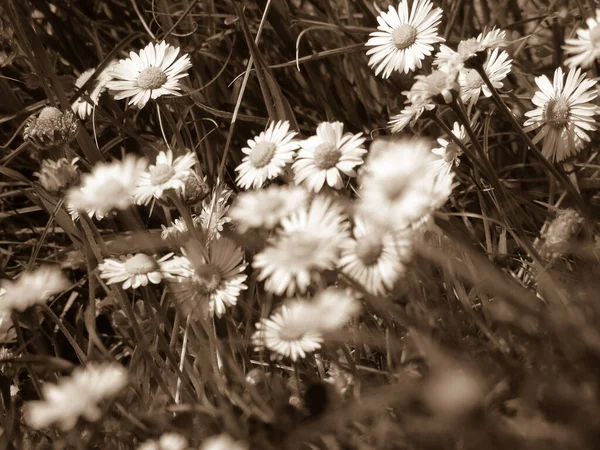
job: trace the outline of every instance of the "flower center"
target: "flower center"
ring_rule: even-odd
[[[357,240],[357,244],[355,250],[358,257],[366,266],[371,266],[377,262],[381,254],[383,249],[383,245],[381,239],[377,236],[373,235],[363,237]]]
[[[326,170],[331,168],[335,166],[339,160],[342,154],[336,147],[336,146],[328,142],[323,142],[316,147],[314,151],[314,162],[316,167],[321,170]]]
[[[129,274],[134,275],[146,274],[155,270],[159,267],[158,266],[155,259],[143,253],[139,253],[134,256],[128,259],[124,264],[124,268]]]
[[[396,28],[392,32],[392,41],[395,47],[399,50],[403,50],[411,46],[416,40],[417,34],[417,30],[413,27],[407,24],[402,24]]]
[[[137,83],[140,88],[148,90],[157,89],[164,85],[167,80],[167,76],[160,68],[156,67],[148,67],[141,71],[137,78]]]
[[[215,292],[223,279],[222,274],[220,269],[215,264],[204,264],[196,269],[194,279],[196,287],[201,294],[209,294]]]
[[[249,156],[250,160],[252,164],[255,168],[262,168],[270,163],[275,153],[276,148],[275,144],[267,141],[262,141],[256,143]]]
[[[298,231],[291,235],[288,241],[289,246],[288,249],[288,255],[290,259],[295,264],[303,265],[314,260],[314,255],[319,249],[321,244],[320,239],[316,238],[313,233],[305,231]]]
[[[475,69],[466,69],[467,73],[465,79],[466,83],[466,87],[469,89],[476,89],[480,88],[483,84],[483,80],[479,74]]]
[[[165,164],[158,164],[151,167],[149,171],[150,173],[150,180],[153,186],[159,185],[165,183],[171,179],[175,175],[175,171],[173,167],[169,165]]]
[[[280,328],[279,332],[279,336],[281,340],[290,342],[297,341],[301,340],[305,333],[298,327],[291,327],[287,326],[289,327],[284,327]]]
[[[567,101],[562,97],[557,97],[549,100],[546,105],[544,113],[544,117],[547,123],[551,126],[555,128],[560,128],[568,122],[569,112],[569,106]]]
[[[595,46],[596,46],[600,45],[600,26],[596,25],[594,28],[590,29],[590,39]]]

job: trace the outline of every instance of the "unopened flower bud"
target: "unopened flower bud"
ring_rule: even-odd
[[[80,174],[76,164],[75,166],[76,158],[70,164],[66,158],[62,158],[57,161],[55,161],[48,159],[42,161],[40,171],[35,173],[42,187],[52,194],[64,193],[69,188],[79,182]]]
[[[544,251],[552,253],[561,253],[565,251],[569,242],[579,231],[583,222],[583,218],[573,209],[567,209],[560,212],[555,219],[551,222],[543,236],[545,238],[544,247]]]
[[[45,150],[63,146],[69,143],[74,138],[78,128],[78,123],[71,111],[63,112],[54,107],[44,107],[37,117],[31,116],[27,121],[24,131],[24,139],[30,141],[40,149]]]
[[[209,187],[205,180],[200,179],[200,177],[196,173],[192,173],[184,180],[185,184],[182,193],[182,201],[187,205],[191,206],[196,205],[206,198],[210,191]]]

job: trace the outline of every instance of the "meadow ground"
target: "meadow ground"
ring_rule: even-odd
[[[600,439],[599,135],[600,7],[595,0],[199,0],[0,0],[0,449],[282,450],[595,449]]]

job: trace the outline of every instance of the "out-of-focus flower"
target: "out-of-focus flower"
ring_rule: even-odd
[[[248,443],[241,441],[236,441],[227,434],[220,434],[222,435],[213,436],[205,440],[201,445],[200,450],[248,450]]]
[[[165,433],[157,440],[147,440],[137,447],[137,450],[186,450],[188,447],[188,442],[186,438],[176,433]]]
[[[577,67],[588,68],[600,57],[600,9],[595,10],[595,17],[590,17],[586,19],[587,28],[580,28],[576,30],[577,38],[566,39],[563,48],[566,54],[571,56],[565,60],[565,65],[572,69]]]
[[[565,251],[571,240],[580,230],[584,220],[574,209],[567,209],[559,212],[554,220],[552,220],[543,235],[544,239],[543,249],[546,253],[559,254]]]
[[[16,281],[2,280],[1,287],[5,291],[0,298],[0,313],[10,313],[14,311],[23,311],[36,304],[41,304],[46,302],[50,296],[57,294],[65,290],[71,285],[63,273],[59,268],[47,265],[31,272],[23,272]]]
[[[79,182],[80,177],[80,173],[76,163],[80,158],[75,158],[70,162],[65,158],[61,158],[56,161],[48,159],[42,160],[40,171],[33,174],[39,178],[40,185],[50,193],[55,194],[63,193],[71,187]]]

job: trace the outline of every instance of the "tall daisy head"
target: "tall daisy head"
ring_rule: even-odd
[[[585,68],[589,68],[600,56],[600,8],[595,11],[595,17],[591,17],[586,20],[587,27],[576,29],[577,38],[571,38],[565,40],[566,45],[562,47],[567,55],[571,55],[565,60],[565,64],[570,68],[574,68],[578,67]]]
[[[106,84],[107,88],[115,93],[115,100],[130,98],[128,105],[134,105],[141,109],[145,106],[150,99],[155,99],[165,95],[180,96],[180,80],[188,75],[187,70],[192,66],[188,54],[178,58],[180,51],[179,47],[174,47],[163,41],[158,44],[150,43],[138,53],[131,52],[129,58],[120,60],[110,73],[112,80]]]
[[[78,211],[84,211],[91,217],[95,216],[99,220],[106,216],[113,209],[126,210],[133,202],[133,197],[139,179],[146,167],[146,160],[128,154],[123,161],[116,161],[109,163],[99,163],[94,166],[91,173],[82,175],[80,186],[69,189],[66,202],[71,210]]]
[[[360,191],[359,211],[363,216],[369,217],[381,226],[393,230],[407,227],[429,213],[443,199],[444,187],[452,185],[453,173],[435,173],[431,168],[431,163],[434,159],[429,142],[423,139],[374,141],[371,147],[370,156],[366,163]]]
[[[150,165],[147,171],[143,172],[138,179],[134,196],[136,203],[142,205],[147,205],[152,198],[162,199],[167,192],[171,191],[179,196],[185,188],[185,181],[188,176],[192,175],[193,167],[196,162],[196,155],[192,151],[187,153],[174,159],[172,149],[166,151],[161,151],[157,157],[154,165]]]
[[[176,265],[180,270],[177,280],[171,283],[175,301],[186,315],[192,314],[199,318],[216,314],[219,318],[225,313],[227,308],[236,304],[241,291],[247,289],[245,282],[247,276],[244,272],[248,264],[242,262],[244,254],[242,249],[229,239],[223,238],[222,239],[210,241],[208,248],[208,259],[200,257],[198,262],[194,263],[185,256],[174,258],[172,265]]]
[[[526,131],[540,129],[532,142],[536,143],[543,140],[542,154],[551,162],[563,160],[579,152],[586,142],[591,141],[588,132],[597,130],[593,116],[600,113],[600,107],[592,102],[597,96],[596,81],[587,79],[585,73],[581,73],[581,69],[571,69],[565,79],[561,67],[555,70],[553,83],[545,76],[536,77],[535,81],[539,89],[535,94],[532,101],[537,108],[524,114],[529,118],[524,124]]]
[[[304,293],[315,277],[323,270],[333,269],[338,258],[341,246],[348,233],[348,225],[342,208],[327,197],[316,196],[310,204],[296,211],[281,221],[282,228],[276,237],[272,239],[265,249],[256,255],[252,264],[254,268],[259,270],[258,280],[265,280],[265,289],[278,295],[286,294],[290,296],[297,292]]]
[[[238,174],[236,181],[239,187],[245,189],[261,187],[267,180],[271,180],[281,175],[287,165],[292,163],[295,152],[298,148],[298,142],[293,139],[298,132],[288,130],[290,125],[288,121],[279,121],[270,123],[268,128],[253,139],[248,140],[247,147],[242,148],[242,152],[246,155],[236,170]]]
[[[0,296],[0,313],[7,313],[23,311],[33,305],[45,303],[50,296],[57,294],[67,289],[70,284],[64,274],[58,267],[50,266],[43,266],[36,270],[29,272],[24,272],[14,281],[2,280],[0,289],[3,293]]]
[[[379,25],[377,31],[370,33],[371,38],[366,44],[370,48],[366,55],[370,55],[369,66],[375,68],[375,74],[387,78],[395,71],[408,73],[422,67],[422,61],[433,52],[433,44],[445,41],[442,37],[438,36],[438,29],[442,16],[442,10],[434,7],[430,0],[414,0],[409,11],[408,0],[402,0],[397,9],[390,5],[387,12],[381,12],[377,19]]]
[[[344,274],[360,285],[368,292],[374,295],[382,295],[392,290],[395,283],[405,273],[405,264],[410,256],[411,245],[410,234],[406,232],[394,232],[382,228],[377,224],[364,217],[356,216],[353,231],[353,237],[346,240],[344,244],[338,267]]]
[[[169,262],[173,254],[168,254],[159,259],[144,253],[135,254],[121,255],[119,259],[107,258],[98,267],[100,271],[100,277],[106,280],[106,284],[122,283],[123,289],[136,289],[141,286],[147,286],[149,282],[155,284],[159,284],[164,277],[172,277],[179,272],[176,270],[172,271],[173,265]]]
[[[98,421],[102,416],[101,402],[115,397],[128,383],[127,371],[119,365],[110,363],[89,364],[85,367],[75,369],[71,376],[60,379],[57,384],[47,383],[42,387],[43,401],[31,401],[26,404],[26,422],[35,429],[42,429],[52,425],[57,425],[63,430],[67,431],[73,428],[81,417],[89,421]]]
[[[323,122],[317,127],[316,135],[300,142],[300,150],[292,167],[294,171],[296,184],[304,183],[309,190],[319,192],[325,183],[334,189],[341,189],[343,185],[342,174],[351,177],[356,175],[354,168],[363,164],[363,155],[367,152],[363,145],[365,139],[361,134],[343,133],[343,122]]]

